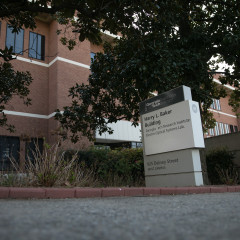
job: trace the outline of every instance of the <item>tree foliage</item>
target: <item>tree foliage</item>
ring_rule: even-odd
[[[139,119],[138,103],[147,98],[155,91],[163,92],[183,84],[192,88],[193,100],[203,103],[202,112],[202,117],[205,127],[213,126],[212,114],[207,111],[213,99],[226,96],[224,88],[216,85],[212,80],[217,70],[217,61],[222,60],[234,67],[232,72],[226,67],[220,80],[224,84],[234,85],[237,89],[232,95],[230,103],[237,112],[239,106],[240,48],[240,20],[239,16],[240,4],[238,0],[208,0],[120,0],[75,0],[71,1],[63,0],[19,0],[2,0],[0,7],[0,18],[5,20],[12,25],[14,33],[23,27],[32,29],[36,27],[36,17],[40,14],[49,14],[61,24],[70,25],[81,41],[87,39],[96,44],[102,43],[101,31],[108,30],[116,35],[120,31],[123,37],[116,41],[114,45],[104,44],[105,54],[98,53],[91,67],[92,74],[89,78],[89,84],[78,84],[70,89],[70,96],[73,100],[72,105],[65,107],[63,115],[58,114],[57,119],[61,122],[63,127],[72,132],[72,140],[77,141],[79,131],[91,138],[96,130],[103,132],[112,130],[106,125],[121,119],[132,120],[135,126]],[[26,89],[31,81],[30,75],[14,71],[9,63],[0,67],[4,74],[4,68],[8,69],[10,74],[5,74],[5,79],[0,86],[1,99],[6,99],[0,103],[5,105],[15,94],[26,98],[27,93]],[[0,57],[5,61],[12,61],[12,53],[10,49],[0,49]],[[71,50],[76,43],[71,39],[61,39]],[[15,79],[17,84],[12,84],[11,92],[3,90]],[[214,62],[211,57],[218,57]]]
[[[3,19],[9,23],[12,27],[12,31],[18,33],[21,27],[33,29],[36,27],[36,18],[42,14],[47,14],[51,16],[61,24],[70,25],[73,31],[77,33],[80,41],[87,39],[96,44],[101,44],[101,31],[108,30],[115,34],[120,31],[124,34],[125,30],[131,25],[134,20],[134,16],[135,12],[142,12],[147,9],[149,13],[151,13],[153,4],[151,0],[100,0],[74,0],[70,1],[64,0],[1,0],[0,9],[0,19]],[[0,49],[0,57],[5,63],[1,64],[0,69],[1,82],[0,87],[0,113],[2,117],[0,122],[0,126],[6,126],[11,129],[13,127],[8,125],[6,115],[3,114],[4,107],[15,94],[22,98],[27,96],[29,92],[27,88],[32,80],[29,73],[14,71],[12,65],[8,62],[14,60],[12,49],[4,48],[6,49]],[[62,42],[66,44],[71,49],[74,47],[75,43],[72,39],[62,39]],[[29,103],[29,99],[28,101],[23,103]]]
[[[46,13],[55,17],[60,23],[65,24],[70,22],[74,32],[78,33],[80,42],[88,39],[93,43],[98,44],[102,42],[101,35],[101,31],[107,30],[114,34],[118,32],[125,34],[127,29],[131,26],[134,19],[135,14],[139,13],[144,14],[149,13],[147,14],[153,13],[154,9],[155,9],[154,0],[85,0],[34,0],[30,1],[26,0],[1,0],[0,11],[0,18],[5,19],[12,25],[15,31],[19,30],[22,26],[32,29],[36,27],[35,17],[36,17],[41,13]]]
[[[29,105],[32,101],[27,97],[29,93],[29,89],[28,88],[32,81],[32,78],[29,72],[25,72],[15,71],[12,66],[9,62],[3,62],[5,63],[0,63],[0,126],[4,126],[5,127],[10,131],[14,131],[14,126],[10,124],[7,123],[7,119],[5,114],[4,113],[5,105],[16,95],[22,99],[24,103],[24,104]]]
[[[203,0],[168,0],[162,1],[152,1],[154,7],[149,14],[143,11],[137,13],[139,9],[136,9],[134,24],[130,24],[124,29],[124,33],[121,39],[115,41],[115,45],[104,44],[104,53],[98,53],[92,63],[91,68],[92,73],[89,78],[89,84],[77,84],[71,88],[69,94],[72,99],[72,104],[64,108],[63,114],[58,114],[57,119],[61,122],[63,127],[71,131],[72,141],[78,141],[78,131],[92,139],[97,129],[100,133],[113,131],[106,125],[122,119],[131,120],[135,126],[139,119],[139,102],[150,97],[150,93],[155,91],[161,93],[181,85],[189,86],[192,90],[193,100],[197,101],[202,104],[202,119],[205,128],[213,127],[214,122],[213,115],[207,110],[212,102],[212,98],[218,99],[227,95],[223,86],[216,84],[213,80],[214,75],[218,72],[218,61],[224,61],[233,67],[233,71],[229,67],[225,68],[220,79],[223,84],[235,85],[236,89],[232,95],[232,103],[236,111],[239,104],[240,52],[240,2],[236,0],[211,1]]]

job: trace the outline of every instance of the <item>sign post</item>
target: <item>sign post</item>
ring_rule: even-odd
[[[204,148],[204,142],[199,107],[198,103],[192,100],[190,87],[181,86],[140,103],[140,109],[142,128],[142,137],[144,149],[144,159],[145,179],[147,187],[180,186],[198,186],[203,185],[199,148]]]

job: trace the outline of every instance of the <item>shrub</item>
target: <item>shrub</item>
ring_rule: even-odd
[[[210,152],[206,155],[206,160],[208,176],[211,183],[212,184],[229,184],[229,185],[233,184],[237,184],[239,181],[238,172],[236,167],[234,163],[233,162],[234,156],[235,156],[233,152],[228,151],[225,147],[221,149],[216,149]]]
[[[144,171],[143,154],[142,149],[119,149],[115,150],[103,149],[98,149],[92,148],[88,150],[74,151],[75,150],[62,151],[59,143],[52,146],[45,144],[41,152],[36,144],[35,149],[36,150],[31,152],[31,159],[29,156],[26,161],[24,175],[19,165],[14,159],[11,159],[13,165],[15,169],[15,173],[8,174],[4,176],[0,174],[0,185],[9,186],[43,186],[47,187],[58,186],[128,186],[144,186]]]
[[[19,174],[13,171],[9,171],[8,173],[0,173],[0,186],[9,187],[9,186],[20,187],[24,187],[29,185],[29,179],[27,175],[25,174]]]
[[[133,186],[144,185],[144,174],[143,155],[142,150],[136,149],[120,149],[118,150],[113,150],[108,152],[108,158],[106,162],[100,162],[99,172],[101,175],[101,180],[106,184],[110,182],[113,185],[120,185],[115,179],[121,180],[121,184],[127,186]]]
[[[99,149],[91,148],[90,150],[80,151],[78,153],[78,162],[81,168],[91,170],[95,178],[104,186],[144,186],[144,173],[143,154],[142,149],[115,149],[117,150]],[[74,151],[67,151],[66,158],[70,158],[74,153]]]
[[[36,185],[50,187],[63,182],[71,181],[73,178],[73,172],[75,165],[76,155],[74,155],[70,161],[65,161],[64,156],[64,152],[60,153],[59,143],[51,146],[45,144],[42,154],[38,147],[36,147],[37,151],[32,153],[34,157],[33,161],[28,157],[26,164],[26,168],[27,172],[33,174]]]
[[[13,175],[11,174],[7,174],[8,177],[2,178],[6,181],[2,181],[1,185],[20,186],[18,185],[27,186],[43,186],[47,187],[58,186],[87,186],[90,182],[93,186],[94,182],[92,177],[91,172],[86,170],[82,171],[81,167],[77,164],[77,153],[73,154],[67,161],[65,158],[65,152],[62,151],[60,147],[60,141],[56,144],[50,147],[48,144],[44,144],[43,151],[40,150],[37,144],[35,147],[35,151],[32,151],[32,157],[27,157],[25,164],[25,170],[23,175],[22,171],[23,172],[20,168],[18,163],[13,159],[10,159],[16,171]],[[19,176],[23,176],[20,179]]]

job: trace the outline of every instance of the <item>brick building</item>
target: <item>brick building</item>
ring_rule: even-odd
[[[0,26],[0,47],[2,50],[6,46],[13,46],[16,53],[19,53],[17,59],[11,62],[16,70],[26,71],[30,71],[34,80],[30,87],[30,97],[33,104],[27,107],[17,98],[13,99],[6,107],[5,115],[7,115],[8,121],[16,127],[16,132],[10,133],[1,127],[0,132],[0,168],[4,169],[9,163],[8,156],[13,155],[23,163],[25,154],[29,148],[33,147],[34,140],[38,139],[40,146],[45,138],[48,143],[54,143],[56,140],[56,133],[58,128],[58,124],[54,119],[55,110],[67,105],[71,100],[67,97],[69,88],[77,83],[82,82],[86,83],[90,72],[91,55],[103,49],[86,41],[77,44],[73,51],[70,51],[60,43],[60,37],[55,32],[61,27],[49,17],[43,16],[36,19],[37,27],[35,30],[24,29],[18,34],[11,32],[11,27],[6,22],[2,21]],[[101,136],[96,133],[96,144],[113,144],[124,143],[130,147],[136,147],[141,146],[140,127],[134,128],[129,121],[121,121],[112,125],[114,132],[112,135],[104,134]],[[228,98],[213,101],[212,110],[217,121],[215,129],[210,130],[206,137],[238,131],[239,127],[239,122],[235,115],[227,104]],[[86,147],[92,144],[86,138],[82,138],[78,144],[74,145],[69,142],[65,142],[65,148],[81,148]],[[102,36],[105,40],[110,41],[114,38],[112,35],[104,32]],[[228,87],[230,92],[232,87]]]
[[[213,113],[214,117],[216,120],[215,127],[211,129],[209,129],[207,133],[206,132],[205,137],[210,137],[237,132],[239,131],[240,123],[239,119],[237,118],[235,113],[233,112],[231,107],[228,104],[229,97],[227,96],[226,98],[217,100],[218,99],[213,99],[213,102],[210,109],[208,110]],[[233,90],[234,88],[230,86],[225,86],[227,91],[229,92]],[[216,79],[213,80],[217,82],[220,84],[220,82]]]

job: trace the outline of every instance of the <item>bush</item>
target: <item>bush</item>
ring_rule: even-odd
[[[8,187],[11,186],[18,187],[22,187],[29,186],[29,177],[25,174],[20,174],[13,171],[9,171],[8,173],[0,173],[0,186]]]
[[[99,176],[105,185],[109,184],[114,185],[119,185],[119,184],[127,186],[135,186],[144,185],[144,170],[143,157],[143,153],[141,149],[121,149],[117,150],[113,150],[108,152],[108,157],[106,162],[101,162],[99,168]]]
[[[35,151],[32,151],[31,158],[29,156],[26,161],[24,173],[17,162],[11,159],[13,165],[16,171],[5,175],[0,174],[0,186],[43,186],[47,187],[58,186],[89,186],[93,187],[98,186],[144,186],[144,171],[143,154],[142,149],[116,149],[118,150],[100,149],[92,148],[88,150],[82,150],[78,152],[73,150],[62,151],[58,142],[56,145],[50,146],[45,143],[42,152],[36,144]]]
[[[216,149],[210,152],[206,155],[206,159],[207,169],[209,181],[213,184],[229,184],[227,185],[237,184],[239,181],[238,172],[233,160],[235,156],[233,152],[228,151],[225,147],[221,149]]]
[[[88,186],[88,184],[94,185],[94,180],[93,180],[91,172],[87,170],[83,171],[78,164],[77,160],[77,153],[73,154],[67,161],[65,158],[65,152],[61,151],[60,145],[59,141],[56,145],[50,146],[48,144],[44,144],[43,151],[39,149],[38,145],[35,146],[35,151],[32,151],[32,159],[28,156],[25,163],[25,167],[24,174],[19,165],[14,159],[10,159],[15,169],[15,173],[11,173],[3,175],[0,175],[0,185],[5,186],[42,186],[46,187],[59,186]]]
[[[91,170],[95,178],[104,186],[144,186],[144,171],[143,154],[142,149],[120,149],[114,150],[102,149],[98,149],[92,148],[92,149],[78,152],[78,162],[81,168]],[[70,159],[75,151],[67,151],[65,156]]]

